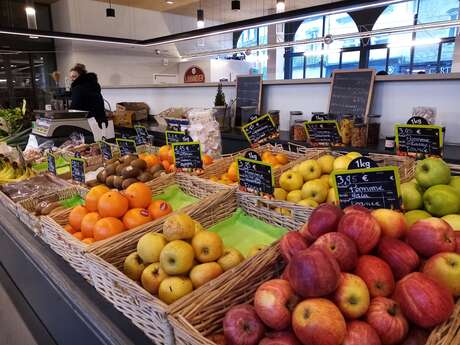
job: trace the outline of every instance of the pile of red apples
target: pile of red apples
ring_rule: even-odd
[[[265,282],[256,291],[253,304],[236,305],[226,313],[223,323],[224,334],[212,337],[217,343],[231,345],[381,345],[424,345],[431,330],[449,319],[454,309],[454,298],[460,295],[460,257],[454,232],[447,222],[438,218],[429,218],[418,221],[408,228],[403,214],[394,210],[380,209],[372,211],[360,206],[352,206],[342,210],[330,204],[324,204],[315,209],[308,222],[299,232],[289,232],[280,240],[280,250],[286,266],[280,278]]]

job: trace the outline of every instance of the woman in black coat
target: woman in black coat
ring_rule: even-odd
[[[98,82],[97,75],[94,73],[88,73],[84,64],[76,64],[70,71],[70,79],[72,80],[71,89],[71,109],[87,111],[89,112],[89,117],[94,117],[101,129],[103,122],[106,126],[108,125],[104,105],[104,101],[101,92],[101,88]]]

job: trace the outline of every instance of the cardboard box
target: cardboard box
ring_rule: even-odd
[[[114,115],[114,122],[115,126],[120,127],[133,127],[134,121],[138,121],[143,120],[148,118],[149,112],[149,107],[146,103],[142,102],[122,102],[116,104],[116,109]]]

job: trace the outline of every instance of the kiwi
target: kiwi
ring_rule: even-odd
[[[86,185],[91,188],[96,186],[100,184],[101,183],[97,180],[94,180],[86,182]]]
[[[107,176],[114,175],[116,170],[116,166],[114,164],[110,164],[106,166],[104,170],[106,171]]]
[[[113,158],[109,160],[106,162],[106,165],[114,164],[120,161],[118,161],[118,158],[117,158]]]
[[[130,164],[131,166],[136,168],[140,170],[145,170],[147,167],[147,165],[145,161],[141,159],[137,159],[130,162]]]
[[[127,188],[132,184],[136,182],[137,182],[139,181],[135,178],[126,178],[128,179],[124,179],[122,185],[122,189],[126,189]]]
[[[44,207],[41,210],[41,215],[47,215],[56,208],[61,206],[59,202],[52,202],[50,203],[49,203]]]
[[[138,180],[142,182],[147,182],[152,180],[153,179],[153,175],[150,173],[148,172],[144,172],[142,173],[138,176]]]
[[[114,181],[113,183],[115,188],[120,189],[118,190],[122,189],[122,185],[124,181],[124,178],[121,176],[116,176],[114,177]]]
[[[119,164],[116,168],[116,175],[122,176],[120,175],[122,175],[122,171],[125,167],[129,166],[128,164],[123,163]]]
[[[125,178],[132,178],[136,177],[140,174],[140,170],[130,165],[128,165],[121,170],[121,175]]]
[[[149,172],[152,174],[154,174],[158,171],[160,171],[164,170],[164,168],[162,164],[158,163],[149,168]]]
[[[139,158],[135,155],[131,154],[127,155],[126,155],[120,158],[120,160],[122,163],[129,164],[133,161],[138,159]]]
[[[99,172],[97,176],[97,181],[101,183],[105,183],[105,181],[108,175],[107,174],[106,170],[103,170]]]
[[[39,203],[38,203],[35,208],[35,211],[36,215],[41,215],[41,213],[42,209],[46,207],[48,204],[48,203],[44,201]]]
[[[115,187],[114,184],[115,175],[111,175],[106,178],[106,183],[105,181],[106,185],[110,188],[114,188]]]
[[[156,178],[163,175],[164,173],[165,175],[165,171],[159,170],[160,171],[156,171],[153,175],[153,178]]]

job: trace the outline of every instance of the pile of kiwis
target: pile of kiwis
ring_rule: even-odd
[[[105,184],[110,188],[116,188],[120,190],[126,189],[132,184],[136,182],[147,182],[166,173],[163,166],[161,164],[157,164],[149,168],[144,160],[140,159],[135,155],[125,155],[118,159],[114,159],[110,160],[102,171],[97,174],[97,181],[100,183]]]

